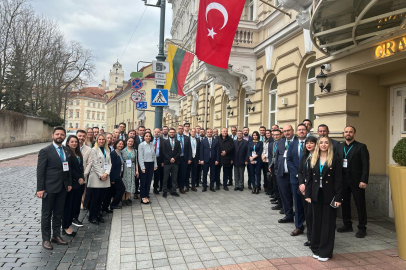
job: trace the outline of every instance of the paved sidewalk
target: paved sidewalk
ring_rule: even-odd
[[[49,145],[52,142],[45,142],[47,143],[42,143],[17,147],[8,148],[0,149],[0,162],[8,160],[10,160],[25,156],[31,154],[37,153],[43,148]]]
[[[84,226],[79,229],[72,227],[78,234],[73,238],[62,236],[65,240],[69,241],[69,246],[59,246],[54,243],[54,250],[50,251],[43,249],[40,228],[41,201],[34,196],[36,189],[36,171],[37,155],[31,155],[16,160],[1,162],[8,167],[0,167],[0,269],[35,269],[39,270],[68,269],[106,269],[108,241],[110,232],[112,215],[105,216],[106,223],[98,226],[88,223],[85,215],[87,211],[82,211],[79,219],[83,220]],[[15,167],[24,164],[31,167]]]
[[[190,192],[177,198],[169,195],[167,199],[151,194],[151,205],[143,205],[136,201],[131,207],[125,207],[121,210],[115,210],[112,225],[112,229],[109,246],[107,269],[149,269],[168,270],[199,269],[233,265],[233,269],[248,269],[257,262],[286,258],[303,258],[308,261],[312,254],[309,248],[302,245],[306,240],[305,234],[295,237],[289,236],[294,227],[294,223],[280,224],[276,221],[283,216],[277,212],[270,209],[269,197],[262,192],[258,195],[253,195],[247,188],[244,192],[232,191],[202,192],[201,186],[197,192]],[[396,234],[392,231],[376,225],[368,223],[368,236],[363,239],[356,238],[354,233],[336,234],[335,254],[346,254],[356,252],[370,252],[397,248]],[[277,269],[294,269],[291,265],[285,266],[280,265]],[[335,256],[331,262],[337,262],[341,256]],[[272,264],[265,269],[275,269],[276,265]],[[300,268],[296,269],[319,269],[317,268]],[[338,226],[343,221],[337,220]],[[246,267],[240,266],[247,263]]]

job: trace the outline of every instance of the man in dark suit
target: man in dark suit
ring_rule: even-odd
[[[171,128],[169,131],[169,139],[163,141],[163,148],[162,152],[164,157],[164,168],[163,191],[163,197],[166,198],[168,189],[168,182],[169,176],[171,176],[172,184],[170,194],[174,196],[179,197],[179,195],[176,191],[176,183],[178,176],[178,165],[180,161],[181,147],[180,142],[176,140],[175,135],[175,129]]]
[[[234,157],[232,162],[234,166],[234,174],[235,186],[234,191],[238,190],[243,191],[244,181],[244,175],[245,167],[247,166],[248,162],[247,157],[246,159],[246,154],[248,150],[248,141],[244,140],[243,139],[243,133],[242,131],[238,131],[236,137],[237,135],[237,139],[234,142]]]
[[[200,162],[203,167],[203,192],[207,191],[207,177],[208,171],[210,168],[210,191],[215,192],[214,186],[215,180],[216,171],[216,167],[218,164],[220,155],[218,141],[212,138],[213,131],[209,128],[206,132],[207,137],[202,140],[200,146]]]
[[[298,193],[299,188],[298,171],[300,160],[302,157],[305,146],[305,142],[307,134],[307,127],[303,124],[299,124],[297,127],[297,138],[299,139],[293,141],[289,146],[286,159],[288,168],[290,175],[290,181],[291,189],[295,205],[295,224],[296,228],[291,234],[291,236],[296,236],[302,234],[304,230],[303,224],[305,220],[304,209],[303,202],[302,204],[301,194]]]
[[[153,183],[154,190],[154,194],[159,194],[159,191],[162,191],[164,173],[163,170],[163,161],[164,159],[162,151],[163,147],[163,141],[165,140],[160,137],[160,129],[155,127],[154,132],[154,138],[152,142],[153,143],[157,161],[158,169],[154,171],[154,185]]]
[[[228,128],[222,128],[220,136],[216,139],[219,143],[220,158],[218,167],[216,169],[216,190],[220,190],[221,181],[220,180],[220,172],[223,167],[223,186],[224,190],[228,191],[228,184],[227,184],[229,177],[232,173],[232,162],[234,155],[234,141],[228,134]]]
[[[318,126],[318,131],[317,129],[318,135],[319,137],[324,136],[330,137],[329,136],[329,129],[327,125],[323,124],[322,124]],[[333,144],[333,149],[334,153],[336,153],[336,149],[340,142],[337,141],[333,139],[331,139]]]
[[[277,184],[277,180],[275,172],[275,168],[276,152],[278,145],[281,140],[281,131],[278,129],[272,130],[272,134],[274,141],[268,145],[268,155],[269,163],[268,161],[269,170],[271,173],[271,178],[273,189],[274,196],[271,200],[272,205],[273,204],[277,204],[274,206],[270,208],[273,210],[280,210],[283,208],[282,203],[282,201],[280,197],[279,189]]]
[[[189,191],[189,177],[187,173],[188,171],[188,165],[191,164],[192,160],[192,151],[191,147],[190,138],[189,137],[184,135],[183,133],[185,128],[181,125],[179,125],[177,129],[178,133],[176,137],[179,142],[180,142],[181,148],[181,153],[179,163],[178,178],[179,192],[183,194],[187,191]]]
[[[125,132],[126,130],[126,125],[123,121],[122,123],[120,123],[118,128],[120,132],[119,131],[118,138],[119,139],[121,139],[125,141],[127,140],[128,136]]]
[[[285,138],[280,141],[276,150],[275,164],[275,172],[277,179],[278,186],[280,195],[282,201],[283,209],[285,216],[284,218],[278,220],[279,223],[283,223],[294,222],[293,207],[293,202],[292,191],[290,185],[290,176],[288,167],[286,159],[288,150],[291,143],[296,139],[294,136],[294,130],[291,125],[285,125],[283,129],[284,134]]]
[[[196,186],[198,186],[199,182],[198,176],[199,170],[199,166],[198,168],[199,163],[200,149],[200,140],[197,138],[196,133],[196,129],[192,128],[190,132],[190,140],[192,152],[192,161],[191,165],[192,179],[192,186],[191,190],[196,192],[197,191]]]
[[[365,190],[368,184],[369,172],[369,152],[365,144],[355,141],[356,129],[352,126],[347,126],[344,130],[344,134],[345,142],[338,145],[336,149],[336,153],[343,161],[343,169],[342,173],[343,183],[343,188],[342,192],[343,196],[342,211],[344,226],[337,229],[337,232],[353,232],[351,217],[351,192],[353,196],[358,214],[358,218],[359,222],[358,227],[359,231],[355,234],[357,238],[364,238],[366,234],[367,215],[366,211]]]
[[[247,141],[248,141],[248,143],[252,141],[252,137],[249,134],[249,129],[248,127],[244,127],[243,130],[243,139]],[[251,176],[250,170],[250,166],[249,165],[245,166],[247,167],[248,179],[248,189],[252,190],[252,180],[250,176]]]
[[[68,160],[70,151],[62,145],[67,133],[63,127],[54,128],[52,136],[53,140],[52,144],[40,150],[38,157],[37,172],[37,197],[42,199],[41,229],[43,242],[42,245],[45,249],[52,250],[53,248],[51,241],[60,245],[65,245],[69,244],[60,237],[61,224],[64,206],[67,193],[72,189],[72,179],[69,169]],[[52,220],[52,227],[53,235],[51,239],[51,218]]]
[[[136,149],[138,150],[138,146],[144,141],[145,127],[143,126],[139,126],[138,129],[138,135],[135,135],[135,144],[134,144]],[[138,199],[139,190],[140,182],[140,178],[135,177],[135,181],[136,185],[135,188],[134,199]],[[140,168],[139,160],[137,158],[138,162],[138,167]]]

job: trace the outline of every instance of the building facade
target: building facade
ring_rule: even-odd
[[[289,14],[284,14],[258,0],[247,0],[232,46],[228,69],[220,69],[204,63],[195,58],[184,87],[185,96],[178,99],[179,113],[165,115],[163,124],[172,125],[187,122],[207,128],[216,128],[236,126],[240,129],[247,125],[253,132],[262,125],[269,127],[274,124],[282,125],[289,124],[296,126],[307,118],[312,120],[315,133],[319,124],[329,125],[330,137],[342,141],[344,127],[351,124],[357,128],[357,139],[367,145],[371,156],[370,177],[367,194],[368,214],[372,216],[393,216],[390,194],[387,165],[393,163],[391,156],[393,147],[401,137],[406,137],[406,78],[403,74],[404,59],[406,55],[406,31],[402,27],[404,1],[360,1],[359,5],[350,0],[325,1],[293,0],[269,1]],[[168,41],[180,45],[193,52],[195,44],[198,6],[198,1],[172,0],[173,18],[171,31],[172,39]],[[321,91],[316,78],[323,66],[331,91]]]

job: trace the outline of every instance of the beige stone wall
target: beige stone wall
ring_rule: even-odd
[[[2,127],[0,130],[0,149],[3,148],[14,147],[38,143],[47,142],[52,140],[51,136],[53,128],[43,123],[43,118],[36,118],[24,115],[19,113],[1,110],[0,113],[0,126]]]

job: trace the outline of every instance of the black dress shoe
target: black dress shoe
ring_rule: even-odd
[[[282,205],[281,204],[277,204],[277,205],[270,208],[273,210],[281,210],[282,209]]]
[[[304,246],[310,246],[311,245],[310,241],[306,241],[304,244]]]
[[[280,203],[277,201],[271,201],[271,204],[276,205]]]
[[[69,234],[64,230],[62,230],[62,234],[65,235],[72,237],[74,237],[77,233],[73,231],[71,234]]]
[[[73,225],[77,227],[83,227],[83,223],[81,222],[77,219],[73,219],[72,224]]]
[[[352,226],[349,226],[345,225],[337,229],[337,232],[341,233],[348,232],[353,232],[353,230]]]
[[[167,192],[163,192],[163,197],[166,198],[167,198]]]
[[[356,233],[356,237],[359,238],[363,238],[367,235],[366,230],[360,230]]]
[[[249,184],[248,189],[251,190],[252,190],[252,188]]]
[[[161,187],[159,190],[159,192],[162,192],[163,191]]]
[[[171,195],[177,197],[181,196],[176,192],[171,192]]]
[[[289,223],[294,222],[293,216],[292,218],[288,218],[284,217],[284,218],[278,220],[278,223]]]
[[[238,191],[239,189],[240,188],[236,187],[235,186],[234,191]]]
[[[227,191],[229,191],[228,187],[226,185],[223,189]]]
[[[230,182],[226,185],[228,186],[232,186],[233,184],[234,183]]]
[[[203,187],[203,188],[202,192],[206,192],[207,191],[207,187]]]
[[[159,194],[159,193],[158,189],[154,189],[153,193],[155,194]]]
[[[104,219],[102,217],[98,217],[97,220],[97,221],[101,223],[105,223]]]
[[[210,191],[215,192],[217,191],[213,188],[210,188]]]
[[[191,190],[195,192],[197,192],[197,191],[196,187],[192,187]]]
[[[240,191],[243,191],[245,189],[243,188],[239,188]]]
[[[110,209],[114,209],[112,210],[117,209],[122,209],[122,207],[117,205],[118,206],[110,206]]]
[[[89,220],[90,223],[94,224],[99,225],[99,222],[95,219],[93,220]]]
[[[274,198],[273,198],[269,201],[274,202],[278,201],[278,199]]]
[[[220,186],[216,186],[216,190],[220,190]]]
[[[109,213],[113,213],[113,210],[107,209],[108,210],[103,210],[103,212]],[[111,207],[110,206],[110,208],[111,208]]]
[[[279,214],[283,214],[281,215],[285,214],[284,210],[282,208],[279,212]]]

